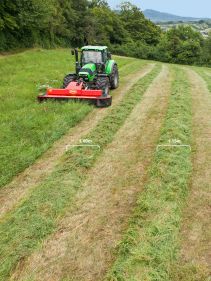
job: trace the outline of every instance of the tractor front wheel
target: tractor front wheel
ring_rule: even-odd
[[[65,76],[64,79],[62,88],[64,89],[70,84],[68,83],[72,83],[71,82],[76,80],[76,78],[75,74],[69,74]]]

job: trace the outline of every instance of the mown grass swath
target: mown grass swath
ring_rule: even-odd
[[[1,102],[0,105],[0,169],[0,187],[7,183],[17,174],[33,163],[39,156],[51,146],[53,142],[61,137],[70,128],[74,126],[79,122],[91,111],[93,107],[83,103],[66,102],[62,103],[49,102],[43,104],[39,104],[36,99],[38,92],[37,86],[47,84],[56,87],[61,86],[64,75],[74,70],[74,60],[69,50],[53,50],[49,51],[43,50],[33,50],[0,59],[0,74],[1,78],[0,93]],[[122,77],[126,76],[128,72],[124,66],[132,66],[130,72],[135,71],[146,63],[142,61],[133,59],[117,57],[117,61],[120,68],[120,73]]]
[[[169,271],[172,262],[177,258],[178,240],[178,235],[182,211],[188,191],[188,186],[192,169],[191,160],[191,151],[189,147],[159,147],[155,153],[153,162],[148,175],[149,178],[144,190],[140,195],[134,214],[129,224],[128,230],[119,246],[117,253],[117,258],[105,280],[125,281],[146,280],[167,281],[171,280]],[[189,83],[183,70],[174,67],[174,80],[167,115],[160,135],[159,145],[174,144],[184,144],[191,145],[191,99]]]
[[[211,92],[211,70],[210,68],[194,67],[194,69],[205,81],[210,92]]]
[[[31,193],[16,209],[5,217],[0,226],[0,278],[2,281],[7,279],[11,272],[17,264],[30,254],[39,244],[45,238],[56,229],[57,223],[57,219],[62,217],[67,207],[71,208],[74,202],[74,195],[81,186],[88,170],[94,163],[97,158],[102,152],[105,146],[113,140],[114,136],[134,107],[141,99],[146,89],[151,83],[153,79],[160,71],[160,65],[157,65],[150,73],[143,78],[127,93],[122,101],[117,105],[112,107],[108,115],[104,119],[86,138],[90,139],[95,143],[101,146],[100,150],[94,150],[86,147],[81,148],[77,148],[68,152],[63,159],[62,163],[58,166],[55,172],[41,185],[37,187]]]

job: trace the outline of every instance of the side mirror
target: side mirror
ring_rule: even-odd
[[[75,55],[75,51],[73,50],[71,50],[71,54],[74,55]]]
[[[108,59],[111,59],[111,54],[112,53],[108,52]]]

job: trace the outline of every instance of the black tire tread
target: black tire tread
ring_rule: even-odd
[[[109,79],[106,77],[98,77],[96,83],[96,87],[97,89],[101,89],[103,91],[103,95],[105,95],[105,92],[104,92],[107,86],[108,88],[109,86]],[[108,91],[109,93],[109,88]]]
[[[75,74],[69,74],[65,76],[63,81],[63,85],[62,88],[64,89],[68,86],[70,82],[74,81],[76,79]]]
[[[114,89],[118,88],[119,85],[119,74],[117,65],[115,64],[113,67],[113,68],[110,78],[110,88],[112,89]],[[115,75],[117,75],[118,77],[118,82],[116,86],[115,84]]]
[[[112,98],[110,95],[110,98],[105,100],[99,100],[96,102],[96,106],[99,108],[103,108],[108,107],[112,105]]]

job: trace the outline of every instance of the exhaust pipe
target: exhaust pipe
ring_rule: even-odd
[[[76,74],[78,74],[81,68],[79,60],[79,53],[78,49],[75,49],[71,51],[72,55],[75,55],[75,60],[76,62],[75,61],[76,67]]]

